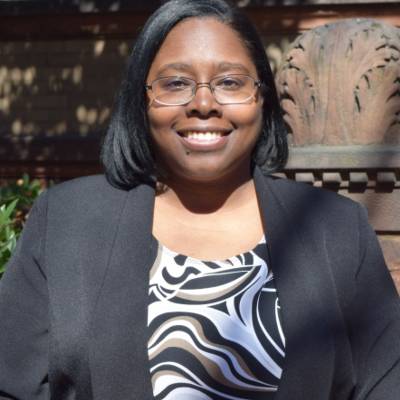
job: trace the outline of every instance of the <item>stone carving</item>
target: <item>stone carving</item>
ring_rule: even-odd
[[[277,74],[277,84],[286,121],[293,136],[292,140],[294,146],[305,146],[314,144],[333,145],[400,144],[400,29],[375,20],[365,19],[345,20],[315,28],[298,37],[286,54]]]

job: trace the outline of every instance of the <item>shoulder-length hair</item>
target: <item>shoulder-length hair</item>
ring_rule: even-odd
[[[186,18],[212,17],[229,26],[238,33],[249,52],[257,70],[258,76],[262,83],[263,107],[263,127],[253,152],[252,159],[253,168],[257,164],[265,175],[283,168],[286,162],[288,150],[285,126],[281,112],[273,75],[263,46],[259,36],[251,22],[240,11],[223,0],[172,0],[164,4],[151,15],[138,37],[128,61],[126,75],[122,82],[109,127],[102,144],[101,157],[107,179],[113,185],[120,188],[129,189],[141,183],[156,184],[157,174],[148,127],[145,83],[151,65],[161,45],[173,27]]]

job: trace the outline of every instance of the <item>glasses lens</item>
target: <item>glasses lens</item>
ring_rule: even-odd
[[[152,90],[154,94],[156,100],[160,103],[168,105],[178,105],[186,103],[191,100],[193,93],[193,87],[195,86],[195,82],[189,79],[181,77],[168,77],[164,78],[160,78],[152,83]]]
[[[254,78],[245,75],[237,74],[214,78],[210,82],[210,86],[217,102],[221,104],[227,104],[244,103],[253,97],[257,89]],[[151,87],[156,101],[161,104],[168,105],[182,105],[190,102],[193,97],[197,85],[196,81],[184,77],[174,76],[168,77],[160,78],[152,82]]]
[[[237,103],[241,103],[246,101],[250,99],[256,93],[256,88],[254,79],[248,76],[244,75],[230,75],[213,79],[211,83],[213,88],[215,97],[218,102],[222,104]]]

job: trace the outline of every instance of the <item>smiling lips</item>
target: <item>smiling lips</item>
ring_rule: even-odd
[[[228,136],[231,132],[231,130],[221,130],[212,129],[208,130],[186,130],[178,131],[179,136],[182,138],[185,145],[187,147],[191,150],[201,150],[205,151],[212,150],[217,150],[223,147],[228,140]]]

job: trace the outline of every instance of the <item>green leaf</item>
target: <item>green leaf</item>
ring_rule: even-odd
[[[18,199],[16,199],[7,206],[6,207],[3,214],[4,218],[7,219],[11,216],[11,214],[14,210],[18,202]]]
[[[0,186],[0,278],[6,267],[6,264],[15,248],[27,215],[35,200],[42,190],[40,182],[38,179],[31,180],[28,174],[23,174],[20,180],[8,183],[4,185]]]

